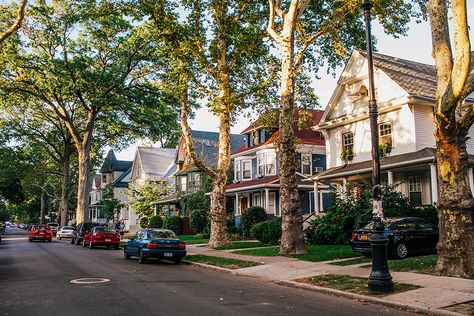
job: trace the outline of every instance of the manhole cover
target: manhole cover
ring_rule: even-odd
[[[70,283],[75,284],[94,284],[110,282],[110,279],[104,278],[78,278],[80,279],[75,279],[70,281]]]

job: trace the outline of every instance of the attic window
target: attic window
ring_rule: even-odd
[[[359,99],[359,98],[363,98],[368,96],[368,89],[363,85],[362,85],[357,92],[355,92],[348,95],[351,97],[353,97]]]

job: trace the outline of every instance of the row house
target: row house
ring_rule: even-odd
[[[234,205],[236,222],[239,223],[242,212],[250,206],[259,206],[265,208],[269,218],[281,215],[280,208],[278,148],[279,130],[277,124],[269,124],[267,119],[262,116],[241,133],[247,142],[232,153],[234,176],[234,182],[226,186],[226,194]],[[328,186],[321,187],[320,191],[315,196],[311,177],[326,169],[325,142],[321,133],[311,129],[311,123],[318,122],[324,112],[317,110],[295,110],[294,115],[295,122],[294,131],[296,143],[297,179],[297,184],[302,214],[312,214],[315,209],[315,205],[323,205],[328,203]]]
[[[437,172],[436,168],[435,117],[436,71],[434,66],[374,53],[375,90],[379,114],[378,118],[379,150],[381,157],[381,180],[383,184],[396,185],[397,190],[409,197],[414,205],[435,205],[438,199]],[[340,77],[336,88],[324,113],[313,130],[323,133],[326,142],[327,170],[314,176],[315,192],[323,183],[330,182],[343,187],[350,181],[370,180],[372,163],[371,150],[371,136],[368,105],[368,72],[367,59],[364,52],[355,50],[348,61]],[[470,165],[474,162],[474,137],[472,127],[467,145]],[[474,187],[472,168],[468,174],[472,191]]]
[[[168,196],[164,197],[156,202],[157,208],[163,210],[168,216],[175,215],[179,215],[185,218],[189,216],[191,210],[187,210],[180,202],[183,197],[204,189],[204,172],[194,165],[186,149],[187,145],[184,137],[182,136],[176,149],[173,164],[168,167],[168,173],[166,178],[169,185],[173,185],[173,191]],[[217,165],[218,148],[219,140],[219,133],[203,131],[191,130],[191,134],[196,152],[201,159],[209,166],[214,167]],[[231,134],[231,150],[238,148],[244,144],[244,138],[240,135]]]

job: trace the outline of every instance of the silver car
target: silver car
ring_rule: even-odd
[[[56,234],[57,239],[60,240],[63,238],[71,238],[72,236],[72,232],[74,231],[74,227],[70,226],[62,226],[58,231]]]

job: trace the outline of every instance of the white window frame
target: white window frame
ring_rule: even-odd
[[[262,196],[260,192],[254,192],[252,195],[252,206],[258,206],[262,207]],[[257,199],[258,196],[258,201]]]
[[[343,150],[347,150],[349,146],[350,146],[352,153],[352,155],[355,155],[354,150],[354,133],[351,131],[347,132],[344,132],[342,135],[342,148]],[[348,142],[349,134],[352,137],[350,137],[352,141],[351,143]]]
[[[312,175],[312,154],[310,153],[301,153],[301,174],[306,175]],[[304,173],[304,166],[306,165],[308,166],[307,164],[304,164],[304,162],[305,158],[303,157],[305,157],[308,158],[309,162],[309,169],[309,173]]]
[[[422,178],[421,176],[409,176],[408,179],[408,189],[409,193],[416,193],[420,192],[420,193],[424,192],[422,190],[423,185]],[[420,180],[413,183],[412,182],[413,178],[414,179]]]
[[[252,179],[252,160],[248,159],[249,160],[242,160],[242,180],[244,181],[248,181]],[[245,164],[248,163],[250,168],[247,171],[245,168]],[[245,172],[248,171],[249,171],[249,178],[245,177]]]
[[[234,179],[237,181],[241,181],[242,179],[241,165],[241,161],[235,161],[234,166]]]
[[[266,153],[265,156],[265,175],[276,175],[276,153]],[[268,163],[269,159],[269,157],[273,157],[273,160],[274,170],[271,174],[268,170],[268,166],[271,165]]]
[[[276,201],[276,192],[268,192],[268,197],[269,197],[267,205],[267,212],[273,213],[276,216],[280,216],[277,214]],[[273,207],[273,209],[270,208]]]
[[[257,155],[257,176],[260,177],[265,175],[265,171],[266,167],[265,162],[265,154],[262,153]],[[261,169],[263,170],[260,170]]]
[[[187,188],[187,175],[185,176],[180,176],[180,180],[179,185],[180,183],[180,189],[182,192],[186,192]],[[183,188],[183,184],[184,186],[184,191]]]

